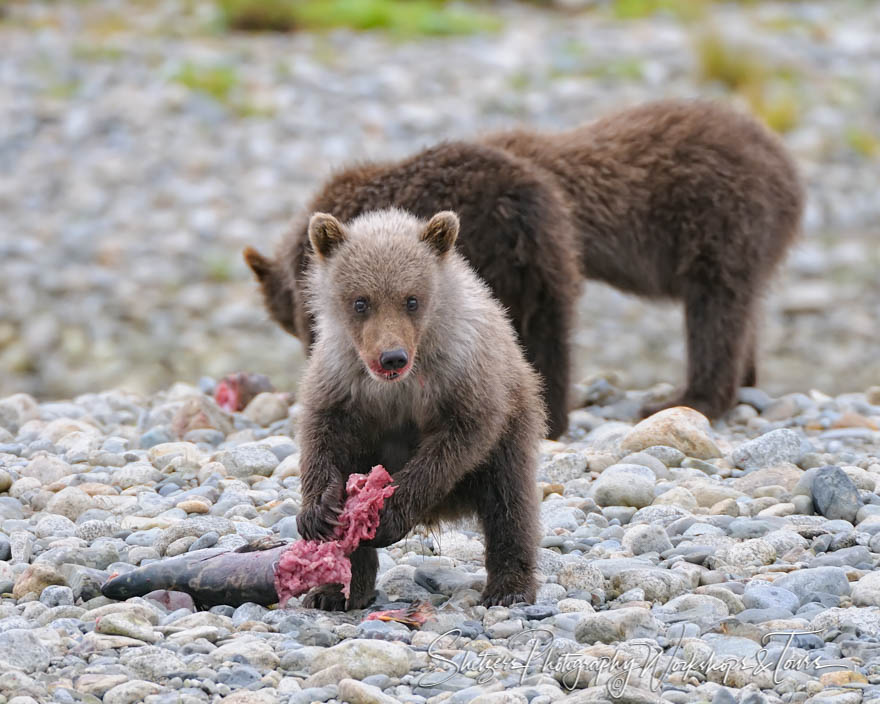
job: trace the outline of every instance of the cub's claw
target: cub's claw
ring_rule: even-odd
[[[535,599],[524,592],[502,593],[483,593],[482,604],[487,607],[494,606],[503,606],[508,607],[518,603],[532,603]]]
[[[345,598],[342,593],[341,586],[337,584],[330,584],[312,589],[303,599],[302,603],[304,608],[309,608],[318,609],[326,611],[344,611],[346,606],[345,602]]]
[[[329,500],[323,499],[317,506],[308,507],[301,511],[297,518],[297,527],[300,534],[305,540],[330,540],[334,539],[335,528],[340,525],[338,517],[343,507],[333,499]]]

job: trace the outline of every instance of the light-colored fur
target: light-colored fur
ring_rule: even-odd
[[[342,499],[345,477],[380,463],[393,475],[397,488],[384,507],[376,537],[352,555],[352,595],[347,605],[335,588],[320,589],[307,597],[305,604],[329,609],[358,608],[369,601],[378,564],[374,548],[398,541],[416,524],[477,515],[486,534],[488,579],[483,602],[489,605],[534,600],[538,516],[535,477],[538,444],[546,429],[537,374],[525,360],[506,312],[453,246],[459,223],[452,213],[438,213],[428,223],[398,209],[369,212],[344,225],[328,215],[315,214],[309,227],[315,256],[307,287],[310,312],[316,322],[314,348],[299,391],[303,410],[300,427],[303,509],[298,518],[301,535],[311,540],[329,536]],[[376,361],[389,348],[406,349],[408,362],[398,376],[387,377]],[[368,309],[358,311],[356,303],[368,303]],[[414,310],[408,306],[413,298],[420,303]]]
[[[332,259],[311,268],[308,295],[317,326],[317,339],[306,375],[305,387],[317,386],[325,399],[341,400],[348,398],[352,404],[371,410],[372,420],[381,426],[392,427],[410,418],[423,422],[447,395],[467,380],[472,380],[474,390],[496,398],[485,399],[486,408],[499,405],[499,396],[510,392],[513,375],[502,373],[507,368],[516,369],[521,353],[511,334],[498,340],[493,334],[493,346],[478,347],[477,339],[510,326],[507,314],[467,262],[454,251],[441,258],[433,257],[428,245],[416,241],[422,222],[399,208],[365,213],[347,226],[349,241],[353,245],[367,244],[376,259],[394,263],[367,285],[395,288],[397,283],[389,279],[405,260],[414,256],[434,261],[431,273],[432,303],[416,353],[412,372],[400,381],[390,384],[368,374],[348,331],[339,299],[326,293],[338,289],[337,276],[343,275]],[[479,380],[487,377],[502,383],[490,390]]]

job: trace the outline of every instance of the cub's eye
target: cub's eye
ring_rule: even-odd
[[[411,296],[407,299],[406,303],[406,307],[408,311],[413,312],[417,310],[419,306],[419,303],[416,297]]]
[[[366,298],[360,297],[355,300],[354,305],[354,309],[356,313],[361,314],[365,313],[368,308],[368,304]]]

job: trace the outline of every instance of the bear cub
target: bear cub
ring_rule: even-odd
[[[535,479],[539,443],[546,429],[539,378],[524,357],[505,311],[454,247],[460,224],[453,212],[438,212],[428,222],[394,208],[366,213],[345,224],[328,214],[314,213],[307,227],[314,258],[307,287],[307,302],[315,323],[315,339],[299,393],[303,408],[300,429],[303,508],[298,517],[299,532],[306,539],[329,539],[343,504],[347,476],[381,463],[391,474],[397,487],[381,512],[378,533],[352,553],[352,584],[347,604],[338,585],[325,585],[305,595],[304,606],[329,610],[364,608],[373,598],[378,561],[376,549],[399,541],[416,525],[472,516],[478,518],[485,534],[487,581],[482,600],[488,606],[534,601],[539,499]]]

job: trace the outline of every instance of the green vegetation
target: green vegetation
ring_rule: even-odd
[[[641,19],[651,17],[658,14],[667,14],[684,21],[691,21],[701,19],[706,15],[710,5],[723,3],[749,6],[757,4],[760,0],[612,0],[611,7],[614,15],[619,19]],[[798,0],[789,0],[793,2]]]
[[[120,60],[124,55],[124,51],[119,47],[102,44],[76,44],[73,48],[73,54],[75,58],[96,62],[114,62]]]
[[[796,93],[791,87],[775,86],[757,86],[749,90],[745,94],[753,112],[759,117],[772,129],[781,133],[788,132],[798,125],[801,108],[800,102]]]
[[[608,81],[637,81],[644,78],[645,69],[643,60],[636,56],[615,56],[591,52],[589,46],[579,39],[568,39],[558,48],[558,53],[548,74],[549,79],[585,77]]]
[[[50,97],[64,101],[72,99],[77,93],[81,86],[81,82],[77,80],[63,80],[59,79],[53,81],[49,86],[47,92]]]
[[[701,79],[707,81],[717,81],[732,90],[740,90],[754,84],[763,82],[767,71],[766,66],[752,53],[726,43],[718,34],[710,33],[700,38],[697,44],[697,50]]]
[[[508,83],[511,89],[516,92],[522,92],[530,88],[532,84],[532,77],[528,72],[522,71],[518,71],[510,76]]]
[[[708,0],[614,0],[612,7],[614,15],[619,19],[639,19],[651,17],[657,14],[668,14],[684,21],[692,21],[702,18],[705,14]]]
[[[206,255],[203,260],[204,271],[207,278],[211,281],[219,283],[223,283],[229,281],[233,278],[233,262],[227,254],[217,252],[213,252]]]
[[[228,66],[202,66],[186,63],[174,77],[174,80],[182,84],[191,90],[199,92],[210,96],[219,102],[227,103],[233,90],[238,84],[238,77],[234,69]]]
[[[880,136],[858,127],[851,127],[845,131],[845,140],[848,147],[855,152],[863,156],[870,158],[874,158],[880,156]]]
[[[497,17],[474,10],[448,7],[442,0],[216,0],[225,26],[229,29],[247,31],[291,31],[299,29],[329,29],[345,27],[357,30],[384,30],[401,37],[464,34],[497,30],[501,25]]]
[[[797,125],[801,107],[797,87],[798,74],[786,67],[768,65],[765,60],[746,47],[730,45],[717,33],[708,33],[698,40],[696,48],[701,81],[720,83],[728,89],[741,95],[746,99],[754,113],[761,118],[773,129],[779,132],[787,132]]]
[[[251,101],[234,68],[227,65],[215,65],[209,66],[187,63],[172,77],[175,81],[185,86],[190,90],[206,95],[230,108],[240,118],[259,117],[270,117],[274,115],[274,109],[270,106],[263,105]]]
[[[642,61],[634,57],[610,60],[601,64],[592,69],[588,73],[598,78],[602,78],[620,80],[641,80],[644,76],[644,69]]]

